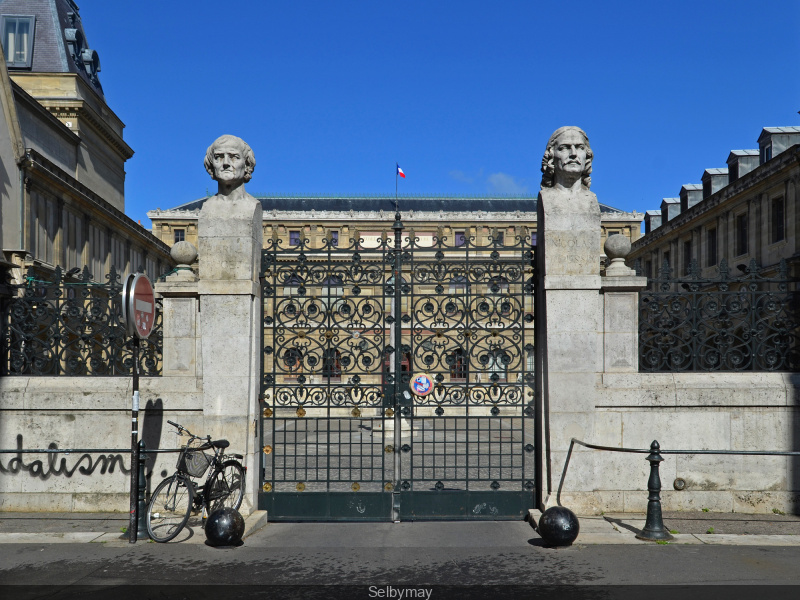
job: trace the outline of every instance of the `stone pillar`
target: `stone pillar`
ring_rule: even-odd
[[[255,506],[258,463],[256,453],[257,394],[260,377],[260,333],[261,321],[259,275],[263,237],[261,204],[249,196],[236,200],[215,196],[205,201],[198,222],[199,266],[198,294],[201,337],[201,366],[203,378],[203,406],[205,430],[213,436],[223,437],[231,441],[230,451],[245,454],[249,474],[246,498],[242,510],[247,512]]]
[[[629,239],[621,235],[608,237],[604,249],[610,263],[606,270],[606,276],[601,279],[603,298],[603,372],[638,372],[638,310],[639,292],[647,286],[647,278],[636,276],[635,271],[625,266],[625,258],[632,248]]]
[[[155,291],[162,299],[163,346],[162,355],[162,377],[202,377],[202,369],[200,337],[198,318],[199,299],[197,278],[190,269],[181,269],[196,259],[197,251],[190,243],[182,242],[172,246],[171,255],[178,265],[178,269],[167,277],[165,281],[156,283]]]
[[[572,436],[588,442],[594,439],[594,416],[598,373],[602,370],[602,335],[603,309],[600,292],[600,211],[596,196],[587,189],[568,192],[544,187],[538,196],[537,225],[539,232],[537,252],[537,292],[539,296],[537,323],[537,391],[542,403],[546,444],[544,482],[538,482],[547,497],[543,500],[546,506],[554,505],[560,476]],[[592,509],[589,496],[595,488],[594,458],[591,452],[577,446],[574,452],[583,455],[570,467],[570,492],[576,492],[575,498],[562,497],[563,504],[579,511]]]

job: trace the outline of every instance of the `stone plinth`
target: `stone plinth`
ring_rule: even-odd
[[[198,238],[200,262],[199,272],[200,280],[204,283],[212,281],[249,281],[258,282],[258,271],[260,264],[260,252],[263,244],[262,211],[261,205],[252,196],[239,200],[227,200],[215,196],[204,202],[198,223]]]
[[[554,503],[559,477],[571,437],[588,441],[593,439],[595,403],[598,373],[602,371],[602,343],[603,309],[600,293],[600,209],[595,195],[584,188],[574,193],[544,188],[539,195],[537,216],[540,232],[537,253],[539,311],[545,313],[537,315],[538,328],[536,341],[539,358],[537,382],[545,416],[543,427],[549,426],[550,464],[545,466],[545,474],[549,471],[553,486],[545,502],[548,506]],[[571,480],[571,489],[588,492],[595,490],[594,462],[592,454],[576,448],[575,453],[581,453],[581,474]]]

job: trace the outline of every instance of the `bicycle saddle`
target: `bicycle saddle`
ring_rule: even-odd
[[[222,439],[220,440],[212,441],[211,444],[214,447],[223,449],[228,448],[230,444],[228,440]]]

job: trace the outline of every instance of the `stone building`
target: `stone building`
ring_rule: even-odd
[[[106,103],[99,75],[101,65],[98,53],[88,44],[77,6],[72,0],[1,0],[0,5],[0,35],[6,59],[0,67],[0,102],[3,108],[0,123],[0,194],[2,198],[2,224],[0,238],[4,264],[18,281],[24,268],[32,266],[45,275],[59,265],[65,270],[88,267],[94,279],[103,283],[112,266],[122,274],[141,267],[153,278],[171,266],[168,247],[124,214],[125,163],[134,153],[123,138],[124,124]]]
[[[627,262],[631,265],[638,259],[646,276],[655,277],[666,260],[674,275],[687,276],[691,261],[695,259],[703,277],[715,276],[717,264],[724,258],[732,268],[745,268],[753,259],[760,267],[773,267],[785,258],[793,274],[800,272],[800,215],[798,211],[798,185],[800,181],[800,127],[765,127],[758,138],[759,149],[732,150],[727,157],[727,167],[705,169],[700,184],[683,185],[678,198],[664,198],[659,210],[647,210],[645,217],[645,235],[634,243]]]
[[[329,234],[336,244],[345,244],[358,233],[365,247],[374,247],[384,231],[391,233],[395,210],[395,197],[377,196],[259,196],[264,212],[264,239],[271,239],[274,235],[283,241],[283,247],[296,246],[302,237],[309,239],[311,247],[320,247]],[[403,222],[419,236],[421,245],[439,235],[444,235],[457,244],[466,237],[473,237],[476,242],[483,243],[495,232],[509,239],[526,229],[536,232],[536,197],[500,197],[400,196],[398,200]],[[179,241],[188,241],[197,246],[197,222],[205,197],[167,210],[156,209],[147,213],[153,224],[153,235],[169,246]],[[626,213],[601,203],[601,245],[597,253],[602,254],[602,245],[609,235],[620,234],[635,242],[640,236],[643,213]]]

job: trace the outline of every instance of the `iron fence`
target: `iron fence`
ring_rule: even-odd
[[[11,296],[2,301],[1,375],[34,376],[123,376],[132,374],[133,340],[126,332],[122,317],[122,284],[119,273],[112,267],[105,283],[94,282],[87,267],[75,277],[71,271],[66,276],[58,266],[49,278],[39,278],[33,268],[29,268],[22,284],[6,286]],[[160,376],[162,360],[162,335],[160,299],[157,299],[156,319],[150,338],[140,341],[139,360],[139,373],[144,376]]]
[[[691,260],[685,277],[675,279],[666,260],[657,276],[639,296],[639,369],[647,372],[686,371],[800,371],[800,297],[796,279],[789,277],[785,260],[781,261],[773,277],[767,277],[753,259],[739,276],[732,276],[726,261],[720,262],[717,278],[702,278],[696,260]]]

